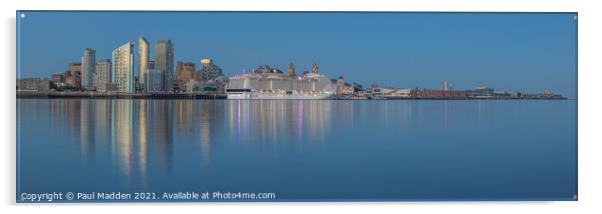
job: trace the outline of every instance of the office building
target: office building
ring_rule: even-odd
[[[111,82],[111,61],[108,59],[97,61],[95,69],[96,70],[95,81],[95,87],[97,91],[107,91],[106,85]]]
[[[63,78],[64,78],[65,87],[75,89],[79,89],[81,86],[81,63],[70,63],[68,66],[68,70],[64,72]]]
[[[163,76],[162,72],[164,72],[162,70],[154,69],[149,69],[147,68],[144,72],[145,77],[144,78],[145,82],[144,83],[145,88],[145,92],[159,92],[163,91],[162,76]]]
[[[184,62],[178,61],[176,67],[176,73],[174,77],[174,90],[177,91],[186,91],[186,85],[190,80],[194,80],[197,75],[195,75],[196,67],[195,63],[191,62]]]
[[[140,83],[144,83],[144,72],[147,68],[149,61],[149,44],[147,40],[143,37],[139,37],[138,42],[138,71],[138,78]]]
[[[131,42],[127,42],[127,43],[112,51],[112,69],[111,82],[116,84],[118,92],[129,93],[134,92],[134,80],[133,57],[133,45]]]
[[[154,68],[162,71],[162,85],[163,91],[173,91],[173,87],[172,78],[174,71],[174,50],[173,43],[169,40],[161,40],[156,43],[155,50],[155,61]]]
[[[86,48],[81,59],[81,80],[82,88],[86,90],[94,90],[94,83],[95,63],[96,59],[95,54],[95,50],[88,48]]]

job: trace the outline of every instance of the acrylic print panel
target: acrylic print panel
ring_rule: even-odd
[[[554,201],[577,200],[577,13],[315,12],[102,11],[17,11],[17,203],[95,202],[185,202],[384,201]]]

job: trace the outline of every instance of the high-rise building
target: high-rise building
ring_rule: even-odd
[[[186,91],[186,85],[190,80],[194,80],[196,75],[195,76],[196,67],[195,63],[191,62],[186,62],[178,61],[176,67],[176,73],[174,77],[174,90],[177,91]]]
[[[82,88],[86,89],[87,90],[94,90],[94,81],[95,63],[96,59],[95,54],[95,50],[94,50],[90,48],[86,48],[81,59],[81,80]]]
[[[149,44],[147,40],[143,37],[139,37],[138,42],[138,65],[137,63],[138,69],[138,79],[140,83],[144,83],[144,73],[147,68],[149,61]]]
[[[127,43],[112,51],[112,69],[111,82],[116,84],[118,92],[125,92],[130,93],[134,92],[134,85],[133,52],[133,45],[131,42],[127,42]]]
[[[95,81],[95,87],[97,91],[106,91],[106,85],[111,82],[111,61],[108,59],[97,61],[95,69],[96,70]]]
[[[164,91],[172,91],[173,89],[172,77],[174,72],[174,50],[173,43],[169,40],[161,40],[156,43],[155,50],[155,69],[162,71],[162,87]]]

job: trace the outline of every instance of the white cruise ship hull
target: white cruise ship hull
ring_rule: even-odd
[[[295,100],[306,99],[313,99],[311,100],[320,99],[326,99],[330,98],[334,95],[332,94],[327,93],[307,94],[292,94],[270,93],[265,93],[249,92],[246,92],[242,93],[228,93],[227,96],[228,99],[291,99]]]

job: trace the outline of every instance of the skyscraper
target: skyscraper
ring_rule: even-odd
[[[94,88],[94,84],[95,62],[96,61],[95,54],[95,50],[88,48],[86,48],[81,59],[81,80],[82,88],[83,88],[87,90],[93,90]]]
[[[96,63],[95,71],[95,87],[97,91],[106,91],[106,84],[111,82],[111,61],[108,59],[103,59],[105,60],[101,60]]]
[[[156,43],[155,50],[155,69],[162,71],[162,87],[164,91],[173,91],[172,77],[174,72],[174,52],[173,43],[169,40],[161,40]]]
[[[149,59],[149,44],[147,40],[143,37],[141,35],[138,40],[138,69],[138,76],[139,82],[143,84],[145,76],[144,73],[147,68]]]
[[[112,51],[112,83],[115,83],[117,86],[117,92],[123,92],[132,93],[134,90],[134,80],[133,57],[133,45],[131,42],[127,42],[127,43]]]

